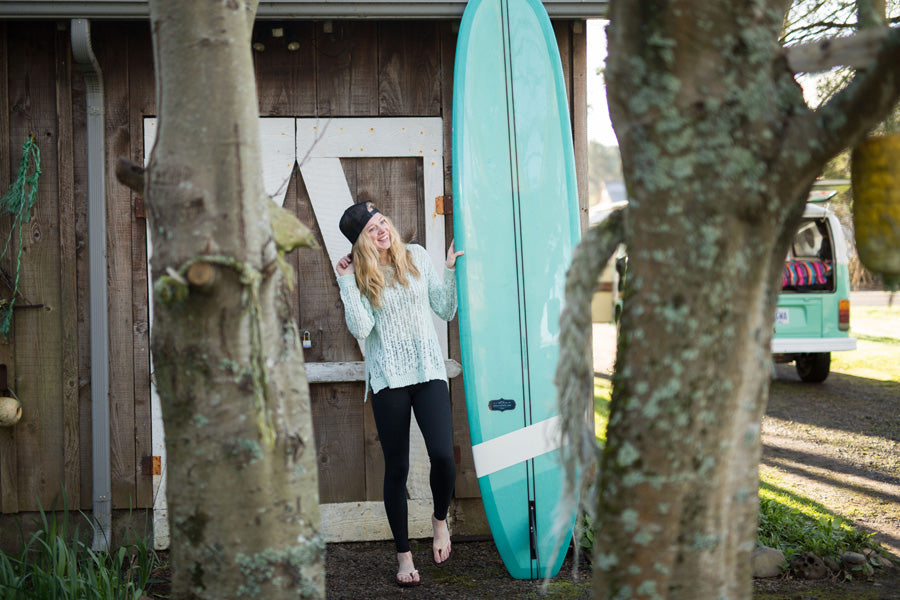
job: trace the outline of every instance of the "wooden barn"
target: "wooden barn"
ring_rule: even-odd
[[[153,307],[148,302],[148,234],[142,199],[114,179],[116,157],[142,162],[149,154],[156,121],[153,57],[146,0],[8,0],[0,3],[0,194],[6,193],[18,174],[26,140],[33,139],[40,151],[38,195],[28,222],[7,214],[0,215],[0,235],[11,240],[1,260],[0,298],[9,303],[17,287],[9,337],[0,341],[0,395],[18,397],[23,410],[18,423],[0,427],[0,548],[17,544],[17,520],[26,527],[35,511],[64,506],[92,516],[104,538],[119,539],[124,526],[148,532],[153,521],[158,548],[166,545],[164,433],[154,398],[149,338]],[[324,532],[328,541],[390,538],[381,503],[381,454],[369,405],[364,405],[360,347],[346,329],[333,266],[340,206],[329,205],[328,198],[371,199],[396,221],[403,237],[426,246],[438,265],[452,237],[450,198],[452,187],[451,123],[454,52],[464,1],[448,0],[311,2],[295,0],[260,1],[253,39],[267,191],[315,230],[323,251],[303,250],[290,255],[296,272],[295,313],[309,364]],[[555,30],[567,84],[581,198],[586,203],[586,19],[603,17],[606,1],[544,0]],[[451,515],[454,534],[487,533],[471,456],[462,378],[451,379],[458,477]],[[423,448],[410,471],[411,537],[430,535],[430,498]],[[458,373],[458,336],[455,320],[441,330],[451,370]]]

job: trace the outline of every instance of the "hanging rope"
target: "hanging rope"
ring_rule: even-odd
[[[615,212],[601,223],[590,228],[575,249],[571,265],[567,273],[565,289],[565,307],[560,318],[560,351],[555,379],[562,425],[563,438],[568,441],[561,446],[566,479],[562,502],[567,510],[561,510],[559,514],[571,514],[577,508],[593,518],[598,450],[595,431],[586,416],[592,412],[593,384],[591,301],[599,275],[620,243],[624,242],[624,209]],[[580,540],[582,526],[581,519],[576,519],[575,539]],[[581,546],[576,540],[576,565]]]
[[[7,338],[10,330],[14,306],[17,298],[22,256],[24,249],[22,238],[22,225],[30,219],[37,196],[38,179],[41,173],[40,164],[40,151],[31,133],[23,146],[23,151],[18,174],[9,190],[0,200],[0,215],[11,215],[13,218],[9,233],[0,258],[1,264],[9,250],[14,232],[18,234],[19,246],[10,300],[0,300],[0,334]]]

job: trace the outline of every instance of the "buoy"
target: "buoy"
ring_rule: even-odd
[[[887,289],[896,290],[900,284],[900,134],[867,138],[853,150],[851,160],[851,180],[853,192],[853,219],[857,253],[862,263],[871,271],[881,275]]]
[[[0,397],[0,426],[11,426],[16,424],[21,419],[22,413],[21,403],[15,398],[11,397]]]

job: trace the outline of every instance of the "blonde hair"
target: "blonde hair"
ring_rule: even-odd
[[[384,288],[391,282],[387,281],[381,268],[379,252],[370,238],[363,232],[358,238],[352,249],[352,255],[357,285],[360,291],[375,309],[381,306],[381,294]],[[390,232],[391,246],[387,251],[388,263],[394,270],[393,278],[404,287],[409,287],[409,275],[419,278],[420,272],[413,262],[411,252],[401,240],[399,234],[390,219],[384,216]]]

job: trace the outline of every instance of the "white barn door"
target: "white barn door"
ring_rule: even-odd
[[[413,157],[422,159],[426,222],[425,247],[435,265],[443,265],[446,245],[444,216],[434,213],[432,201],[443,194],[443,125],[441,118],[362,118],[326,119],[260,118],[260,127],[265,191],[282,205],[294,167],[298,163],[318,223],[335,226],[320,226],[331,265],[350,251],[350,245],[337,228],[340,215],[354,201],[340,163],[340,158],[391,157]],[[322,532],[327,542],[387,539],[391,537],[381,501],[321,505]],[[421,434],[414,422],[411,428],[410,472],[408,484],[410,537],[430,536],[432,507],[428,479],[429,462]],[[152,443],[153,455],[161,457],[162,473],[154,476],[154,544],[157,549],[167,548],[170,542],[165,495],[166,485],[166,456],[160,403],[155,384],[151,386]],[[306,363],[309,382],[344,381],[362,381],[364,370],[361,364]],[[149,158],[156,133],[156,118],[145,118],[144,123],[145,165]],[[445,358],[448,352],[447,324],[435,317],[435,324]],[[148,276],[148,291],[151,334],[153,321],[152,282]],[[448,372],[452,378],[460,372],[459,364],[448,360]],[[152,248],[148,229],[148,275]]]

